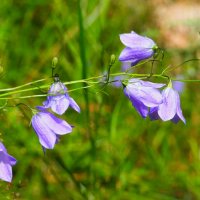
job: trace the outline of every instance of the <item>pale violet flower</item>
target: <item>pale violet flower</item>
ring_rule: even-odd
[[[16,162],[17,162],[15,158],[8,154],[6,149],[2,143],[0,141],[0,179],[1,179],[7,182],[11,182],[12,180],[12,166],[16,164]]]
[[[144,118],[146,118],[147,117],[149,112],[149,108],[155,107],[162,103],[162,96],[159,90],[157,89],[162,87],[166,84],[154,83],[147,81],[143,81],[139,79],[133,78],[134,79],[130,79],[127,85],[125,86],[124,91],[125,95],[129,98],[132,103],[132,104],[140,115]]]
[[[34,113],[36,114],[32,117],[31,123],[39,139],[40,144],[41,144],[44,149],[53,149],[55,144],[57,143],[60,136],[72,132],[72,126],[71,126],[65,121],[59,118],[58,118],[51,113],[47,111],[46,110],[44,107],[39,106],[36,108],[40,111]]]
[[[172,81],[172,85],[175,90],[180,93],[182,93],[185,87],[185,83],[181,81]],[[179,75],[175,78],[179,79],[183,79],[185,78],[181,75]]]
[[[178,92],[180,93],[183,92],[185,85],[185,83],[180,81],[173,81],[172,84],[173,84],[173,88]]]
[[[147,59],[153,56],[156,51],[157,47],[158,48],[154,41],[151,39],[147,37],[141,36],[136,33],[133,31],[130,33],[120,34],[120,39],[122,43],[126,46],[121,53],[119,57],[119,60],[122,62],[131,62],[132,67],[142,60]]]
[[[48,96],[46,101],[43,102],[44,107],[47,108],[51,108],[53,112],[57,113],[57,114],[61,115],[67,110],[69,106],[71,107],[78,112],[80,112],[80,108],[76,102],[75,102],[73,98],[70,97],[67,91],[67,89],[65,85],[61,82],[59,81],[55,81],[51,86],[48,92]]]
[[[158,105],[157,107],[151,108],[149,115],[152,121],[160,118],[161,120],[166,121],[171,120],[175,123],[176,123],[180,120],[182,120],[185,124],[186,122],[186,121],[182,113],[182,111],[180,105],[180,98],[178,92],[171,87],[166,87],[162,92],[163,101],[162,104]]]

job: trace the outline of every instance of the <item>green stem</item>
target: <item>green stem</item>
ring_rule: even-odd
[[[20,89],[40,82],[47,80],[45,79],[35,81],[12,88],[9,88],[0,90],[0,92],[3,92],[4,90],[4,93],[0,94],[0,100],[19,99],[33,98],[42,97],[48,96],[50,94],[44,94],[32,95],[13,97],[7,97],[10,96],[28,92],[35,91],[36,90],[49,88],[50,85],[48,84],[42,85],[37,87],[33,87],[24,89]],[[76,84],[80,83],[84,83],[84,86],[70,90],[67,91],[70,92],[71,92],[82,89],[86,89],[92,87],[97,84],[102,83],[101,79],[105,76],[104,75],[100,75],[102,76],[90,77],[90,78],[73,81],[64,82],[63,84],[68,85]],[[123,72],[118,72],[120,73],[116,73],[110,74],[110,77],[121,76],[125,75],[130,77],[128,78],[125,79],[134,78],[143,78],[141,79],[148,78],[149,76],[149,74],[134,74]],[[200,80],[180,79],[182,80],[170,78],[172,81],[189,82],[196,83],[194,82],[199,83],[200,81]],[[168,77],[164,75],[160,74],[153,74],[152,77],[155,77],[163,79],[168,79]],[[107,82],[110,83],[114,81],[112,81]]]
[[[40,89],[45,89],[49,87],[49,83],[48,85],[43,85],[39,87],[34,87],[21,90],[17,90],[34,84],[44,81],[48,79],[40,79],[42,80],[38,80],[21,85],[16,87],[3,89],[0,89],[0,92],[8,92],[6,93],[0,94],[0,97],[15,94],[25,92],[32,91]],[[88,84],[99,83],[99,81],[92,82],[91,80],[99,79],[103,78],[104,75],[99,75],[101,76],[92,77],[79,80],[73,81],[69,81],[62,83],[65,85],[70,85],[80,83],[84,83]],[[126,75],[136,77],[144,77],[148,75],[146,74],[132,74],[124,72],[119,72],[121,73],[114,73],[109,75],[111,76],[115,76]]]
[[[164,74],[165,72],[169,72],[174,70],[182,66],[186,63],[193,61],[200,61],[200,59],[198,58],[194,58],[196,59],[191,59],[187,60],[176,66],[171,67],[169,66],[165,68],[161,74]]]
[[[28,87],[27,86],[35,84],[41,82],[46,81],[46,79],[40,79],[42,80],[38,80],[24,84],[16,87],[4,89],[0,89],[0,92],[10,91],[19,89],[24,87]]]
[[[21,93],[32,91],[36,90],[49,88],[49,84],[47,85],[43,85],[38,87],[34,87],[21,90],[17,90],[13,91],[15,89],[11,88],[5,89],[5,91],[10,91],[12,92],[8,92],[1,94],[0,93],[0,97],[8,96],[11,95]],[[79,80],[77,81],[73,81],[62,83],[66,85],[72,84],[83,83],[92,84],[97,83],[99,82],[94,82],[83,80]],[[22,86],[18,86],[17,88],[21,88],[25,87],[25,85],[20,85]],[[26,86],[29,85],[30,85],[34,82],[31,82],[31,84],[27,84]]]
[[[200,80],[196,80],[184,79],[178,80],[180,79],[172,79],[174,78],[170,79],[174,81],[185,82],[187,82],[196,83],[194,82],[199,83],[200,81]]]

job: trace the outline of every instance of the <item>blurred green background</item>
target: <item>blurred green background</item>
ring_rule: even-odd
[[[96,92],[97,88],[89,89],[87,94],[82,90],[78,90],[70,94],[80,105],[82,111],[79,115],[70,108],[62,117],[75,126],[71,134],[63,136],[53,150],[48,150],[45,156],[36,135],[30,126],[31,112],[24,107],[11,108],[6,106],[0,113],[1,124],[0,128],[1,138],[9,153],[19,161],[13,168],[13,182],[10,184],[0,181],[0,199],[8,199],[77,200],[81,199],[100,200],[192,200],[200,199],[200,88],[198,83],[187,83],[181,96],[181,106],[188,124],[167,122],[145,120],[141,118],[124,95],[123,90],[109,86],[104,89],[104,93]],[[51,61],[54,56],[59,57],[58,70],[62,81],[78,80],[85,76],[88,77],[101,75],[107,68],[111,54],[119,55],[120,51],[124,48],[119,39],[119,34],[134,31],[152,38],[158,45],[166,50],[164,60],[165,67],[169,65],[175,66],[188,59],[200,57],[200,23],[200,8],[199,1],[135,0],[82,0],[78,1],[60,0],[0,0],[0,60],[4,70],[0,80],[0,88],[14,87],[34,80],[51,77]],[[186,79],[200,79],[199,61],[186,63],[168,75],[175,77],[180,74]],[[25,100],[10,100],[7,105],[14,105],[20,102],[33,106],[41,105],[45,98],[34,98]],[[121,70],[121,63],[117,61],[112,68],[112,72],[117,72]],[[80,87],[82,85],[70,85],[69,89]],[[89,104],[87,104],[85,99],[88,94]],[[151,68],[147,64],[146,73]],[[41,94],[40,89],[34,94]],[[1,106],[6,102],[0,101]]]

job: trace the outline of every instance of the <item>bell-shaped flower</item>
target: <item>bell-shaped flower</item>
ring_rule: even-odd
[[[158,105],[158,106],[151,109],[149,115],[152,121],[160,118],[161,120],[166,121],[171,120],[175,123],[176,123],[180,120],[182,120],[185,124],[186,122],[184,116],[183,116],[180,104],[180,98],[178,92],[171,87],[171,83],[170,86],[166,87],[162,92],[163,101],[162,104]]]
[[[140,115],[144,118],[145,118],[148,116],[149,108],[158,106],[158,105],[162,103],[162,96],[159,90],[157,89],[162,87],[166,84],[153,83],[148,81],[144,81],[137,79],[133,78],[135,79],[130,79],[124,90],[125,95],[129,98],[132,103],[132,104]]]
[[[6,149],[2,143],[0,141],[0,179],[1,179],[7,182],[11,182],[12,180],[12,166],[16,164],[16,162],[17,162],[15,158],[8,154]]]
[[[31,122],[34,129],[39,139],[39,141],[43,148],[48,149],[53,149],[55,144],[57,143],[60,136],[68,133],[72,132],[72,126],[71,126],[65,121],[59,118],[58,118],[51,113],[45,110],[46,109],[38,105],[37,110],[38,108],[39,112],[35,112],[35,114],[32,118]]]
[[[157,47],[158,48],[154,41],[151,39],[147,37],[141,36],[136,33],[133,31],[130,33],[120,34],[120,39],[122,43],[126,46],[122,51],[119,57],[119,60],[122,62],[131,62],[132,67],[133,66],[137,64],[139,62],[145,59],[147,59],[153,56],[156,51]]]
[[[74,99],[70,97],[67,91],[67,89],[65,85],[61,82],[59,81],[55,81],[51,86],[48,92],[48,96],[46,101],[43,102],[44,107],[47,108],[51,108],[53,112],[57,113],[57,114],[61,115],[67,110],[69,106],[71,107],[78,112],[80,112],[80,108],[74,100]]]

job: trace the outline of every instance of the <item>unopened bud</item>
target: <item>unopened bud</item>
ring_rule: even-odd
[[[52,61],[52,68],[55,69],[58,62],[58,58],[56,57],[54,57]]]
[[[110,65],[113,65],[114,64],[116,60],[116,57],[113,53],[110,58]]]

